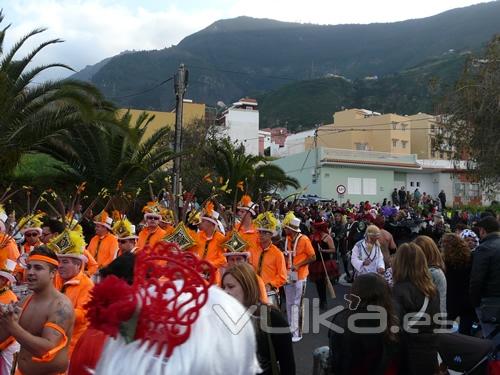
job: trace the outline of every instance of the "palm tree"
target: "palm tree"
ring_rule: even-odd
[[[22,155],[42,145],[54,135],[63,130],[71,128],[80,123],[91,123],[95,121],[96,110],[107,112],[112,109],[110,104],[105,102],[97,89],[89,84],[73,80],[60,80],[43,82],[38,84],[33,81],[39,74],[51,68],[61,68],[73,70],[66,65],[58,63],[48,64],[35,67],[28,67],[34,58],[46,47],[62,42],[59,38],[43,42],[25,56],[17,58],[18,52],[29,39],[46,30],[44,29],[35,29],[15,43],[9,51],[4,52],[4,41],[6,33],[10,25],[0,30],[0,148],[2,152],[0,156],[1,174],[6,175],[10,174],[18,163]],[[3,14],[0,10],[0,24],[3,20]]]
[[[145,138],[146,129],[155,117],[144,112],[132,124],[132,117],[128,111],[122,116],[117,119],[115,126],[106,126],[94,127],[84,126],[71,129],[54,136],[43,145],[39,146],[38,150],[51,156],[56,160],[64,162],[65,166],[59,169],[64,173],[67,179],[76,182],[86,181],[89,189],[94,191],[104,188],[112,189],[121,181],[124,189],[128,190],[143,186],[151,179],[157,179],[166,176],[168,172],[166,165],[176,155],[168,148],[163,146],[162,141],[169,131],[166,127],[156,131],[149,137]]]
[[[212,141],[209,145],[207,157],[214,170],[216,176],[221,177],[224,182],[228,182],[227,187],[231,192],[225,199],[226,204],[233,198],[239,198],[243,194],[242,190],[249,194],[255,199],[265,194],[270,193],[290,187],[297,188],[300,186],[296,179],[286,175],[284,171],[278,166],[271,164],[265,157],[245,154],[245,149],[243,145],[236,147],[227,139],[217,141]]]

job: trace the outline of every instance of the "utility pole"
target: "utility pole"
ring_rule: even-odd
[[[315,125],[314,137],[314,141],[315,159],[315,163],[314,172],[313,183],[315,183],[318,181],[319,167],[319,159],[318,140],[318,131],[319,125]]]
[[[188,82],[188,72],[184,64],[181,64],[175,77],[174,83],[174,87],[176,98],[176,116],[174,140],[174,153],[180,153],[182,149],[182,134],[183,112],[183,101]],[[173,192],[174,198],[174,211],[178,216],[179,212],[179,207],[180,197],[182,193],[181,180],[181,157],[177,156],[174,160]]]

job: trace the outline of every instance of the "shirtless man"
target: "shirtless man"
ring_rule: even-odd
[[[14,304],[3,306],[0,317],[0,342],[11,336],[17,340],[21,347],[18,359],[18,367],[15,374],[44,375],[65,373],[69,362],[68,351],[74,320],[74,314],[72,306],[68,298],[55,289],[53,282],[58,266],[58,259],[54,252],[43,246],[36,248],[31,252],[27,261],[27,268],[26,272],[28,288],[34,292],[27,300],[22,308]]]

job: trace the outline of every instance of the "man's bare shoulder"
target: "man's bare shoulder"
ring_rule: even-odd
[[[74,318],[74,309],[70,300],[63,293],[57,292],[54,297],[51,307],[49,315],[49,321],[54,323],[64,328],[69,327],[73,324]]]

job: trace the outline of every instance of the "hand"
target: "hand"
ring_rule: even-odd
[[[12,304],[2,306],[2,314],[0,317],[0,326],[9,332],[14,325],[18,323],[19,319],[22,309],[17,303],[10,303]]]
[[[379,267],[377,270],[378,273],[383,275],[385,272],[384,268]]]
[[[368,266],[371,262],[369,259],[365,259],[365,261],[363,263],[364,266]]]

